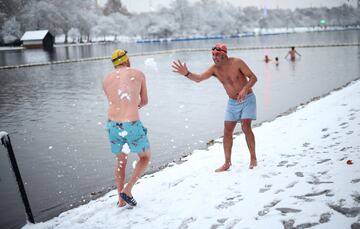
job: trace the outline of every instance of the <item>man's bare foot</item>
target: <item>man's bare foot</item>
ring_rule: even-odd
[[[231,164],[232,163],[225,163],[225,164],[215,170],[215,172],[222,172],[226,171],[230,168]]]
[[[118,200],[117,205],[118,207],[122,207],[126,206],[126,202],[123,200],[121,199],[123,198],[119,198],[119,202]]]
[[[257,166],[257,160],[255,159],[250,161],[249,169],[252,169]]]

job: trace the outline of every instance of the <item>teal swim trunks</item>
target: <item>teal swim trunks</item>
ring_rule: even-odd
[[[142,124],[140,120],[129,122],[122,122],[122,123],[109,120],[107,124],[107,128],[109,136],[111,146],[111,150],[113,154],[125,153],[129,153],[131,152],[136,153],[140,153],[145,151],[150,148],[150,145],[147,136],[147,130]]]

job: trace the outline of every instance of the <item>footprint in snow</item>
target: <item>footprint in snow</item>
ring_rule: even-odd
[[[186,229],[188,228],[188,224],[189,224],[196,221],[197,219],[193,217],[189,217],[191,218],[188,218],[182,221],[181,225],[177,228],[180,229]]]
[[[221,219],[217,219],[217,223],[212,225],[211,225],[210,229],[216,229],[220,227],[223,227],[225,222],[229,219],[227,218],[219,218]]]
[[[271,208],[277,205],[281,200],[278,200],[276,199],[274,200],[268,204],[264,206],[264,209],[258,212],[259,217],[260,216],[263,216],[267,214],[270,210],[270,208]]]
[[[243,200],[241,197],[240,193],[239,195],[238,195],[231,197],[225,198],[227,199],[220,204],[216,206],[216,209],[225,209],[234,205],[239,202]]]
[[[288,185],[286,187],[287,189],[292,188],[299,182],[297,181],[293,181],[295,182],[292,182]]]
[[[273,185],[267,184],[269,185],[265,185],[263,189],[262,187],[259,191],[259,193],[263,193],[270,190],[272,186]]]
[[[283,161],[279,162],[280,163],[276,166],[278,167],[281,167],[288,163],[288,161]]]

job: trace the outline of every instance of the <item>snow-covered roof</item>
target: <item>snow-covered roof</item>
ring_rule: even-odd
[[[27,40],[42,40],[46,35],[49,31],[47,30],[40,30],[36,31],[29,31],[25,32],[21,39],[22,41]]]

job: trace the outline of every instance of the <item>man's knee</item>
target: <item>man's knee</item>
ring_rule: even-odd
[[[144,153],[140,153],[142,154],[138,156],[140,156],[140,160],[144,162],[146,162],[150,161],[151,155],[150,151],[145,151]]]
[[[224,129],[224,137],[232,136],[233,134],[233,130],[229,129]]]
[[[152,156],[149,155],[147,155],[141,158],[142,160],[147,162],[150,161],[150,157]]]
[[[224,127],[224,135],[225,137],[230,136],[234,135],[233,134],[234,129],[236,125],[236,121],[235,123],[230,122],[230,123],[225,122]]]
[[[243,123],[242,124],[242,130],[244,134],[248,134],[252,133],[251,124],[252,123],[245,122]]]
[[[127,160],[128,156],[124,153],[121,153],[117,155],[116,158],[117,162],[121,163],[122,164],[127,162]]]

